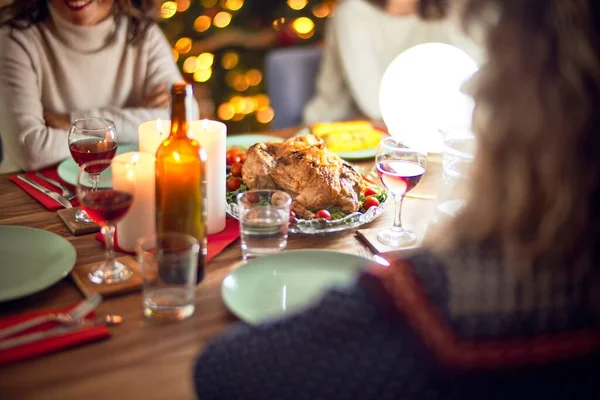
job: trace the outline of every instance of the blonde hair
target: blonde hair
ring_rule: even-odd
[[[525,266],[548,262],[594,265],[600,252],[600,59],[600,2],[593,0],[462,0],[461,12],[464,29],[483,28],[489,60],[479,73],[474,95],[476,103],[473,124],[478,143],[473,169],[470,198],[463,210],[443,230],[433,246],[443,252],[454,251],[464,246],[489,247],[496,249],[508,260]]]

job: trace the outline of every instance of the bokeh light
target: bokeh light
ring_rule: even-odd
[[[304,35],[308,34],[312,31],[313,31],[315,27],[314,22],[310,19],[306,17],[301,17],[294,20],[294,21],[292,25],[293,29],[299,34]]]
[[[233,80],[233,85],[234,89],[240,92],[242,92],[248,89],[249,88],[249,84],[247,80],[246,79],[245,75],[239,74],[237,74]]]
[[[197,62],[197,58],[195,56],[191,56],[186,59],[183,64],[183,71],[186,73],[194,73],[198,68]]]
[[[212,67],[214,60],[214,54],[210,53],[202,53],[197,57],[197,61],[198,69],[208,69]]]
[[[320,18],[325,18],[329,15],[331,11],[329,6],[325,3],[321,3],[316,5],[312,8],[312,12],[315,17]]]
[[[244,97],[240,96],[234,96],[229,100],[230,104],[234,107],[235,113],[239,114],[243,112],[245,108],[245,102]]]
[[[214,25],[219,28],[223,28],[229,25],[233,16],[230,13],[223,11],[215,15],[213,22]]]
[[[287,22],[286,18],[280,17],[282,18],[275,19],[272,24],[273,29],[277,31],[279,31],[283,30]]]
[[[202,0],[201,3],[203,7],[207,8],[211,8],[217,5],[218,0]]]
[[[172,53],[174,62],[177,62],[179,59],[179,53],[176,49],[172,49]]]
[[[204,32],[210,28],[212,21],[210,17],[206,15],[202,15],[197,18],[194,22],[194,29],[198,32]]]
[[[198,69],[194,72],[193,77],[193,79],[197,82],[207,82],[210,78],[212,75],[212,68],[207,68],[209,69]]]
[[[192,45],[192,41],[191,39],[187,37],[183,37],[178,40],[175,45],[175,48],[179,53],[184,54],[188,53],[191,49]]]
[[[244,0],[222,0],[221,4],[222,2],[223,7],[232,11],[236,11],[240,9],[244,4]]]
[[[190,0],[178,0],[177,3],[177,11],[179,12],[183,12],[187,10],[190,6]]]
[[[229,103],[227,102],[220,105],[217,110],[217,115],[221,120],[226,121],[232,119],[235,114],[235,110],[233,106]]]
[[[307,5],[308,1],[306,0],[288,0],[287,3],[290,8],[294,10],[301,10]]]
[[[267,107],[267,108],[260,110],[259,109],[256,113],[256,118],[259,123],[266,124],[270,122],[271,122],[274,117],[274,111],[271,107]]]
[[[165,19],[167,19],[173,17],[177,11],[177,3],[173,1],[166,1],[161,5],[160,12],[160,16]]]
[[[245,117],[245,115],[243,114],[235,114],[233,118],[231,119],[234,121],[240,121],[244,119]]]
[[[257,107],[258,109],[262,109],[266,108],[270,105],[270,101],[269,97],[265,94],[259,94],[254,97],[257,103]]]
[[[221,63],[224,69],[229,70],[230,70],[234,68],[238,65],[239,61],[239,56],[237,53],[233,52],[228,52],[224,54],[222,58]]]
[[[257,69],[250,69],[246,74],[246,79],[249,85],[251,86],[255,86],[261,83],[263,76],[262,77],[262,72]]]

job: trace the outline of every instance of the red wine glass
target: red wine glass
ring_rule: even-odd
[[[118,144],[116,129],[114,123],[110,120],[103,118],[84,118],[73,121],[70,128],[68,138],[70,152],[76,164],[80,166],[85,163],[95,160],[110,160],[115,156]],[[93,221],[83,210],[79,210],[74,217],[78,222],[89,223]],[[93,183],[94,181],[94,173],[100,173],[101,170],[89,171]],[[102,168],[101,164],[96,168]]]
[[[120,177],[113,182],[111,164],[119,163],[128,164],[127,160],[95,160],[81,165],[76,190],[77,197],[82,207],[93,221],[100,225],[106,243],[106,256],[104,261],[88,275],[92,282],[99,284],[109,284],[121,282],[130,278],[134,274],[127,266],[116,260],[113,247],[114,241],[115,224],[125,216],[133,202],[134,194],[134,182],[128,175]],[[118,170],[129,170],[126,164]]]
[[[401,217],[402,204],[405,194],[416,186],[425,172],[427,161],[426,153],[404,146],[399,140],[392,137],[387,137],[380,142],[376,156],[376,169],[382,183],[393,196],[396,202],[394,223],[392,227],[380,230],[377,235],[379,241],[391,247],[403,247],[412,245],[417,241],[416,233],[402,228]]]

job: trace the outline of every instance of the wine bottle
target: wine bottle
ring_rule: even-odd
[[[173,83],[171,91],[172,101],[170,136],[159,146],[156,155],[156,228],[158,233],[171,232],[177,232],[189,234],[197,239],[200,245],[198,264],[197,284],[203,280],[206,261],[207,242],[206,237],[206,211],[205,170],[206,154],[198,142],[188,136],[188,132],[193,104],[192,86],[184,82]]]

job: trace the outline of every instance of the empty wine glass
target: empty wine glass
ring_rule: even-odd
[[[113,158],[116,153],[118,145],[117,135],[115,125],[110,119],[91,117],[74,120],[71,124],[68,136],[69,150],[76,164],[80,166],[85,163],[95,160],[109,160]],[[83,210],[78,210],[74,217],[78,222],[89,223],[93,221]],[[101,169],[96,171],[89,171],[93,183],[95,178],[94,172],[101,172]],[[102,168],[101,164],[95,168]]]
[[[414,244],[418,238],[414,232],[402,228],[401,215],[402,204],[405,194],[415,187],[419,182],[425,171],[427,160],[426,153],[404,146],[399,140],[392,137],[387,137],[380,142],[376,156],[376,169],[382,183],[394,197],[396,203],[394,225],[390,228],[384,228],[378,232],[377,237],[380,242],[392,247],[404,247]]]
[[[134,174],[126,174],[113,185],[111,162],[127,164],[128,161],[117,159],[115,160],[97,160],[82,164],[80,171],[76,188],[77,197],[82,207],[87,213],[91,219],[100,225],[105,240],[106,254],[105,260],[89,274],[89,279],[93,282],[99,284],[108,284],[121,282],[130,278],[134,274],[127,266],[116,260],[113,247],[114,241],[115,224],[126,215],[133,201],[134,195],[134,178],[128,179]],[[127,170],[129,166],[125,165],[118,170]]]

